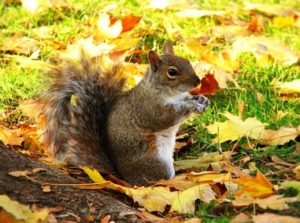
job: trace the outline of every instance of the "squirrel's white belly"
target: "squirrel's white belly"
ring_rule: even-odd
[[[168,166],[172,176],[174,176],[175,172],[173,166],[173,156],[175,145],[176,134],[178,130],[179,126],[179,124],[169,128],[155,133],[157,150],[158,150],[158,158],[162,161]]]

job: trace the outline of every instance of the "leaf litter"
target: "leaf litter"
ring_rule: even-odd
[[[196,209],[196,199],[205,202],[216,201],[221,205],[224,201],[230,203],[236,208],[257,205],[262,209],[285,210],[290,202],[299,201],[299,181],[286,181],[275,185],[263,174],[258,169],[255,176],[237,166],[236,172],[230,168],[233,152],[203,153],[199,158],[179,160],[175,162],[175,169],[182,173],[177,175],[171,180],[164,180],[153,182],[151,187],[125,187],[106,180],[95,170],[86,167],[82,168],[95,183],[91,184],[71,185],[84,189],[110,189],[126,194],[145,209],[141,214],[142,218],[160,222],[170,222],[171,218],[160,218],[148,212],[194,213]],[[239,56],[245,52],[253,54],[257,60],[277,62],[285,66],[295,65],[299,60],[299,53],[295,52],[278,40],[263,36],[265,30],[264,23],[267,18],[277,27],[285,27],[296,26],[299,21],[299,14],[297,10],[279,5],[272,5],[247,3],[239,10],[251,11],[252,21],[245,22],[232,16],[228,19],[228,11],[200,10],[198,6],[191,1],[154,1],[146,6],[149,10],[175,10],[174,15],[183,19],[188,18],[199,18],[209,16],[223,24],[211,27],[208,38],[204,41],[197,39],[186,39],[182,40],[189,50],[196,58],[193,65],[199,76],[204,77],[200,87],[194,90],[194,94],[214,95],[220,90],[229,88],[229,82],[233,83],[237,90],[241,90],[236,78],[240,64]],[[122,63],[124,73],[128,76],[130,87],[136,85],[142,77],[147,65],[125,62],[127,57],[132,56],[139,40],[135,26],[145,27],[144,18],[133,15],[129,15],[119,18],[113,16],[103,10],[96,18],[90,18],[87,30],[88,35],[83,38],[73,39],[69,45],[63,46],[65,56],[74,59],[78,54],[78,49],[83,48],[93,56],[109,55],[107,63]],[[228,121],[211,123],[206,127],[209,133],[217,135],[211,142],[221,144],[227,141],[231,142],[245,138],[253,140],[260,144],[273,146],[284,145],[296,139],[299,134],[299,127],[282,126],[276,130],[266,129],[267,123],[262,123],[255,116],[242,120],[244,107],[238,117],[228,112],[224,114]],[[7,37],[0,48],[3,52],[26,69],[43,67],[45,62],[37,60],[41,46],[39,41],[52,38],[54,27],[43,27],[32,31],[37,35],[32,38],[26,36],[18,35]],[[0,126],[0,138],[5,144],[21,146],[28,137],[38,137],[32,135],[40,128],[29,128],[28,124],[24,124],[23,130]],[[254,215],[244,213],[243,218],[256,222],[282,222],[299,222],[297,218],[269,213]],[[32,13],[40,13],[51,8],[71,8],[62,1],[48,1],[44,2],[35,0],[35,5],[32,9],[27,1],[22,1],[23,7]],[[274,86],[280,95],[299,96],[298,79],[288,82],[275,82]],[[39,105],[23,105],[19,108],[31,118],[39,119],[38,123],[43,124],[43,120],[38,114],[40,109]],[[278,194],[278,187],[286,188],[293,188],[298,191],[298,197],[285,197]],[[209,48],[212,43],[222,38],[229,43],[222,50],[214,52]],[[16,177],[26,176],[35,172],[34,170],[21,170],[8,173]],[[294,168],[294,179],[299,180],[299,165]],[[37,150],[40,146],[37,142],[35,146],[29,144],[29,150]],[[51,184],[42,186],[45,192],[51,191]],[[38,214],[32,219],[43,219],[47,214]],[[201,222],[200,218],[190,219],[190,222]],[[173,36],[174,29],[169,27],[168,31]],[[264,97],[257,95],[258,99],[263,103]]]

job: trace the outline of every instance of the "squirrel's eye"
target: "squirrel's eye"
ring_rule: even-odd
[[[178,70],[174,67],[170,67],[170,69],[169,67],[167,73],[169,78],[171,79],[175,79],[178,74]]]

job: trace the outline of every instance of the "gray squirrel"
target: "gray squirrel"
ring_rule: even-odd
[[[148,53],[149,66],[142,80],[133,89],[123,92],[125,79],[120,77],[115,67],[108,71],[104,71],[100,62],[92,58],[82,55],[80,61],[65,61],[54,67],[50,74],[53,81],[42,97],[45,107],[43,112],[45,116],[45,128],[42,134],[43,141],[55,158],[66,164],[80,166],[90,166],[104,172],[111,173],[132,184],[147,185],[149,181],[156,181],[160,179],[170,179],[176,174],[173,165],[173,157],[176,133],[180,125],[191,113],[203,113],[209,104],[208,98],[200,95],[192,96],[189,91],[200,84],[200,80],[188,60],[175,56],[171,43],[165,43],[163,49],[163,55],[159,56],[153,50]],[[74,95],[76,99],[74,104],[71,99]]]

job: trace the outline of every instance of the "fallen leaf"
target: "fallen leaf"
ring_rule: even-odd
[[[224,115],[230,120],[223,122],[215,122],[207,127],[209,133],[213,134],[217,134],[217,136],[213,140],[214,143],[220,143],[231,140],[232,141],[237,140],[242,137],[247,137],[255,139],[260,139],[262,134],[264,131],[265,124],[261,122],[255,118],[249,118],[244,121],[243,121],[237,116],[232,115],[228,112],[227,111]]]
[[[297,165],[293,170],[293,171],[295,174],[296,179],[299,180],[300,180],[300,165]]]
[[[300,201],[300,182],[298,181],[286,181],[284,182],[280,185],[284,188],[293,188],[298,191],[297,199]]]
[[[288,82],[275,82],[274,85],[277,90],[279,94],[300,94],[300,79],[298,79]]]
[[[226,174],[209,171],[202,171],[204,172],[197,173],[193,172],[187,176],[187,179],[189,179],[195,182],[200,183],[206,183],[211,184],[222,183],[231,181],[231,175],[230,173],[226,173]]]
[[[192,89],[191,94],[194,95],[201,95],[199,94],[206,95],[214,95],[218,88],[219,88],[218,83],[215,78],[213,74],[208,73],[201,79],[201,83],[200,87],[199,87]]]
[[[3,141],[4,144],[8,145],[18,145],[20,146],[24,140],[24,139],[20,134],[19,129],[9,129],[3,126],[0,126],[0,141]]]
[[[247,223],[251,222],[251,217],[248,215],[244,213],[240,213],[234,217],[230,222],[231,223]]]
[[[297,20],[293,17],[295,16],[278,16],[273,18],[273,24],[275,27],[282,28],[291,26],[295,25],[296,21]]]
[[[187,173],[183,173],[185,174],[176,175],[171,179],[170,180],[162,179],[158,181],[153,183],[156,186],[163,186],[168,187],[172,189],[174,189],[174,188],[180,191],[182,191],[192,187],[198,185],[197,182],[195,182],[189,179],[188,176],[191,174]]]
[[[296,198],[290,197],[283,197],[279,195],[275,195],[265,198],[261,199],[257,198],[253,198],[246,194],[244,194],[244,195],[236,197],[232,202],[233,206],[237,207],[246,206],[252,205],[255,204],[259,205],[261,208],[265,209],[269,208],[275,210],[283,210],[288,208],[288,203],[296,201]]]
[[[31,38],[22,36],[14,36],[12,37],[8,37],[4,38],[2,46],[0,46],[0,51],[2,51],[6,53],[15,54],[20,54],[29,55],[35,51],[38,50],[39,46],[39,42]]]
[[[265,214],[261,214],[253,216],[252,219],[254,223],[300,223],[300,219],[298,218],[293,217],[289,216],[278,215],[271,213],[263,213]]]
[[[132,30],[139,22],[141,18],[142,17],[137,16],[130,15],[126,16],[122,18],[121,17],[122,28],[122,32],[126,32]],[[111,24],[110,22],[111,27],[115,22],[119,21],[116,19],[118,18],[111,18],[110,20]]]
[[[289,16],[298,15],[299,13],[293,8],[288,7],[281,4],[257,4],[249,2],[246,2],[245,4],[245,8],[249,10],[254,10],[260,12],[269,16]]]
[[[26,222],[27,223],[36,223],[39,221],[44,221],[47,217],[49,213],[50,212],[46,209],[42,209],[41,211],[31,211],[29,207],[21,204],[16,201],[11,200],[7,195],[0,195],[0,207],[4,209],[4,210],[12,215],[18,220],[22,220]]]
[[[215,193],[212,189],[208,184],[201,184],[203,185],[198,185],[178,193],[178,194],[172,202],[171,207],[171,211],[176,212],[189,214],[187,213],[193,213],[195,210],[195,202],[198,198],[199,199],[207,203],[212,200],[215,200]]]
[[[97,35],[95,38],[99,40],[100,39],[104,40],[107,39],[113,39],[118,37],[121,33],[123,29],[122,23],[123,22],[119,20],[115,21],[112,25],[110,17],[108,14],[104,13],[100,13],[98,18],[97,26],[98,30],[97,31]]]
[[[28,175],[29,175],[39,172],[43,171],[47,171],[46,169],[40,168],[33,168],[35,169],[20,170],[14,171],[10,171],[8,174],[12,176],[17,177]]]
[[[170,188],[162,187],[139,187],[141,188],[134,189],[130,189],[131,196],[135,202],[137,202],[146,209],[146,210],[151,212],[154,211],[164,212],[165,208],[167,205],[171,205],[172,201],[178,197],[178,192],[172,192],[168,189]]]
[[[97,170],[92,168],[87,167],[83,166],[85,167],[80,167],[89,177],[92,180],[97,183],[102,183],[106,182],[106,181]]]
[[[190,9],[191,8],[198,8],[199,6],[198,4],[193,1],[189,0],[178,0],[174,1],[170,0],[151,0],[147,8],[155,9],[159,9],[163,10],[167,8],[170,9],[177,9],[181,10],[186,8]]]
[[[238,195],[245,194],[245,193],[249,195],[254,198],[261,198],[266,197],[273,194],[273,186],[271,182],[259,171],[257,171],[257,173],[255,177],[249,176],[242,176],[239,178],[235,180],[233,180],[233,182],[239,184],[241,187],[240,192],[239,190],[236,194]]]
[[[231,153],[229,152],[225,152],[221,154],[217,152],[212,152],[214,153],[203,153],[200,157],[196,159],[192,159],[180,160],[174,162],[174,166],[176,171],[181,170],[186,170],[190,169],[197,170],[206,170],[211,166],[213,170],[218,171],[222,169],[223,164],[229,161],[231,157]]]
[[[266,37],[257,37],[253,36],[249,37],[237,37],[232,45],[231,55],[233,60],[236,60],[240,54],[240,53],[245,52],[252,52],[257,59],[259,59],[263,57],[264,56],[269,56],[273,58],[275,60],[287,66],[295,64],[298,60],[298,56],[291,51],[287,46],[283,45],[280,41],[276,40]]]
[[[176,13],[177,16],[183,18],[198,18],[206,16],[218,16],[223,15],[227,12],[221,11],[216,11],[206,10],[188,9],[184,9],[186,10],[182,10]]]
[[[262,135],[261,138],[262,139],[260,143],[264,144],[265,145],[283,145],[288,142],[295,139],[300,133],[300,126],[297,127],[299,128],[295,128],[281,127],[276,131],[272,130],[265,130]]]

